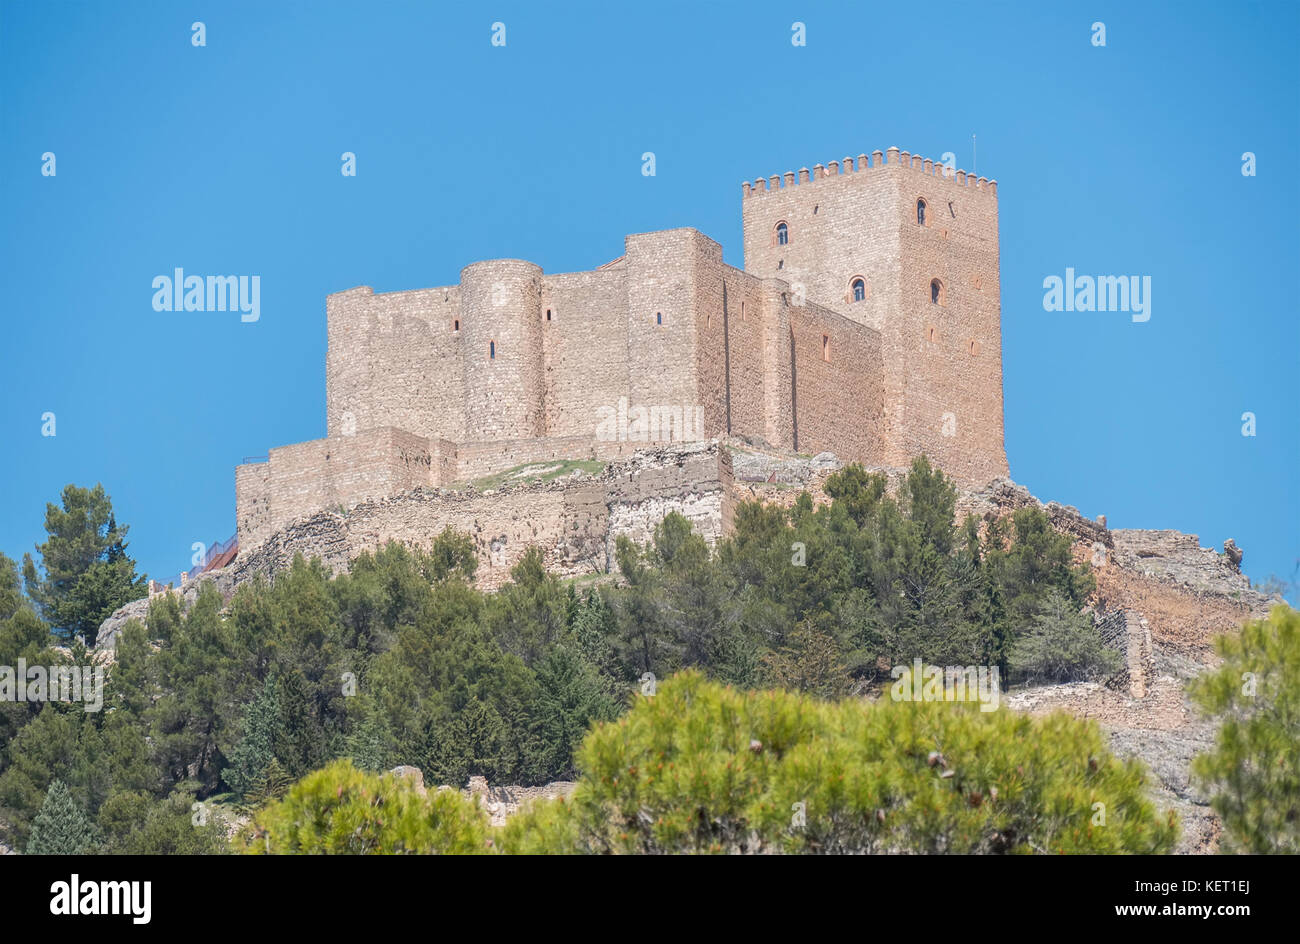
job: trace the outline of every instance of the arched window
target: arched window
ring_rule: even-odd
[[[658,325],[662,325],[662,312],[657,312],[656,316],[656,320]]]
[[[940,280],[936,278],[931,281],[930,286],[931,302],[936,305],[942,303],[942,284]]]
[[[776,227],[776,235],[777,245],[783,246],[788,244],[789,236],[788,225],[784,222],[779,222]]]
[[[926,222],[926,213],[927,205],[924,199],[918,199],[917,204],[917,220],[918,224],[924,226]]]
[[[865,300],[866,294],[866,287],[865,280],[861,278],[856,278],[851,282],[852,296],[852,301],[857,302]]]

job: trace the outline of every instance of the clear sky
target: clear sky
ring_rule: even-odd
[[[1183,529],[1214,548],[1234,537],[1250,577],[1295,576],[1300,554],[1297,272],[1300,216],[1300,4],[1280,3],[547,3],[338,3],[0,2],[0,265],[6,305],[0,336],[0,549],[16,558],[43,538],[43,510],[66,483],[105,484],[143,570],[163,579],[189,566],[191,544],[234,534],[234,467],[244,457],[325,435],[325,295],[361,284],[388,291],[454,284],[463,265],[482,258],[525,257],[554,272],[589,269],[621,255],[624,234],[691,225],[722,243],[727,261],[741,266],[740,181],[894,146],[970,169],[999,181],[1006,445],[1013,479],[1115,527]],[[193,274],[259,274],[262,312],[254,324],[230,313],[154,312],[152,279],[179,266]],[[1043,279],[1076,273],[1151,277],[1151,320],[1136,324],[1128,313],[1045,312]],[[357,154],[357,177],[340,174],[342,152]],[[193,21],[206,24],[206,47],[190,44]],[[657,176],[641,175],[643,152],[656,153]],[[41,436],[43,413],[56,414],[56,436]],[[806,46],[791,44],[793,22],[806,24]],[[56,176],[41,175],[43,153],[55,153]],[[1242,175],[1245,151],[1256,154],[1256,176]],[[490,44],[496,21],[505,23],[505,47]],[[1256,436],[1241,435],[1246,411],[1256,415]],[[1094,22],[1105,23],[1105,47],[1093,46]]]

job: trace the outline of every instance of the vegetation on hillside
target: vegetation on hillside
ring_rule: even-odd
[[[647,546],[617,540],[618,577],[579,588],[546,572],[541,550],[529,550],[500,591],[485,594],[472,585],[477,559],[471,538],[447,530],[421,551],[394,544],[356,559],[349,573],[332,577],[318,561],[297,560],[273,581],[244,584],[226,606],[209,586],[185,610],[173,595],[154,599],[146,618],[121,629],[101,711],[89,713],[76,703],[0,703],[0,833],[19,850],[31,842],[42,807],[66,808],[64,793],[84,814],[104,851],[196,852],[220,849],[220,811],[262,808],[345,759],[361,778],[403,763],[420,767],[428,784],[464,784],[471,775],[523,785],[601,775],[596,750],[638,694],[685,670],[691,674],[660,689],[685,691],[708,680],[733,687],[723,698],[747,699],[759,689],[787,689],[793,712],[865,712],[848,727],[919,738],[910,726],[954,725],[954,731],[1001,731],[1015,719],[986,720],[942,706],[944,721],[923,705],[891,714],[861,708],[856,697],[888,684],[892,667],[914,663],[997,667],[1004,678],[1093,677],[1109,664],[1081,610],[1094,584],[1086,566],[1073,563],[1070,539],[1053,530],[1041,509],[1026,508],[999,522],[955,521],[956,494],[952,483],[921,458],[893,496],[882,478],[852,465],[828,479],[826,506],[800,495],[790,509],[751,503],[737,508],[734,533],[711,548],[679,514],[666,517]],[[77,642],[55,650],[51,625],[21,588],[16,564],[0,557],[0,664],[92,664],[96,657]],[[897,783],[911,775],[912,754],[876,758],[860,740],[824,746],[860,783],[873,769]],[[1021,749],[1101,758],[1085,730],[1066,726],[1046,740],[1031,737]],[[1084,842],[1034,824],[1026,806],[1001,846]],[[920,849],[919,834],[895,832],[823,842]],[[435,829],[410,843],[432,849],[447,838]],[[330,840],[304,834],[291,841],[306,850]],[[934,842],[957,848],[967,841],[953,833]],[[1034,797],[1055,796],[1043,781]]]
[[[1216,652],[1224,660],[1217,670],[1195,680],[1190,691],[1202,709],[1221,722],[1213,750],[1194,759],[1192,772],[1212,794],[1212,806],[1224,824],[1223,850],[1253,854],[1300,853],[1300,612],[1279,604],[1266,619],[1247,622],[1238,634],[1216,639]]]

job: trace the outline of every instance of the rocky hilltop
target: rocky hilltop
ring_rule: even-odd
[[[320,557],[331,570],[345,570],[351,560],[392,540],[421,546],[447,527],[471,534],[480,555],[478,581],[486,590],[500,586],[529,545],[541,546],[549,570],[566,577],[613,571],[613,547],[620,534],[645,543],[666,513],[680,512],[711,542],[728,532],[736,504],[749,500],[790,505],[803,490],[825,502],[824,480],[842,465],[834,455],[798,456],[749,440],[734,438],[650,448],[597,469],[566,468],[563,463],[535,464],[457,488],[419,489],[297,519],[252,548],[242,548],[230,566],[206,574],[177,591],[191,602],[204,582],[213,584],[227,599],[241,583],[260,576],[271,580],[300,554]],[[1201,546],[1199,537],[1170,530],[1109,529],[1104,518],[1087,519],[1071,506],[1041,502],[1010,479],[997,479],[980,489],[959,491],[958,516],[973,514],[985,524],[1027,506],[1041,507],[1057,530],[1073,538],[1075,558],[1092,564],[1097,586],[1092,606],[1102,638],[1122,655],[1120,670],[1103,683],[1080,683],[1013,690],[1004,700],[1011,709],[1032,712],[1060,710],[1099,721],[1119,754],[1140,757],[1154,772],[1156,801],[1177,812],[1184,826],[1180,852],[1211,852],[1216,848],[1219,824],[1189,779],[1190,758],[1210,746],[1214,732],[1187,701],[1185,683],[1213,663],[1212,638],[1266,614],[1274,601],[1252,588],[1240,568],[1243,553],[1229,538],[1220,552]],[[507,814],[544,788],[472,786]],[[124,606],[100,627],[98,647],[109,650],[125,621],[146,615],[148,599]],[[906,472],[902,469],[880,468],[894,488]]]

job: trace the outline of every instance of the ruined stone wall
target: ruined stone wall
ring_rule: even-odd
[[[609,516],[606,538],[606,556],[613,570],[615,541],[619,535],[626,535],[639,545],[652,541],[654,529],[669,512],[676,512],[687,518],[696,530],[711,543],[716,542],[730,526],[731,514],[729,495],[732,479],[730,452],[713,441],[668,445],[639,451],[627,460],[610,468],[606,481]]]
[[[1249,586],[1249,580],[1221,554],[1200,546],[1199,537],[1174,531],[1151,531],[1119,529],[1111,531],[1112,549],[1099,564],[1094,563],[1098,599],[1105,608],[1126,607],[1139,612],[1149,621],[1153,642],[1200,662],[1208,658],[1213,637],[1238,630],[1243,621],[1265,617],[1274,602]]]
[[[338,436],[389,425],[430,439],[443,438],[458,441],[465,437],[465,390],[460,348],[463,331],[455,330],[460,314],[460,287],[376,294],[365,286],[327,297],[328,347],[326,365],[327,436]]]
[[[240,466],[236,474],[238,540],[241,548],[250,548],[295,518],[328,508],[347,507],[358,502],[417,487],[436,484],[441,462],[435,444],[411,433],[389,427],[361,431],[352,436],[339,436],[271,449],[268,463]]]
[[[1144,698],[1154,676],[1154,664],[1152,642],[1148,621],[1134,610],[1122,609],[1104,615],[1096,619],[1095,625],[1103,644],[1120,654],[1122,661],[1119,668],[1106,682],[1109,687],[1126,693],[1135,698]]]
[[[665,513],[679,510],[712,542],[722,534],[727,514],[725,496],[730,480],[729,458],[715,441],[642,449],[594,477],[580,473],[553,482],[514,485],[487,491],[417,488],[340,509],[334,506],[294,520],[248,550],[241,544],[241,554],[221,578],[228,590],[258,574],[271,578],[289,566],[295,554],[318,556],[333,570],[342,570],[363,551],[373,551],[394,540],[412,545],[427,545],[446,527],[472,535],[479,558],[478,584],[489,589],[499,586],[530,545],[541,547],[548,570],[566,576],[609,571],[613,566],[612,545],[620,533],[645,542]]]

